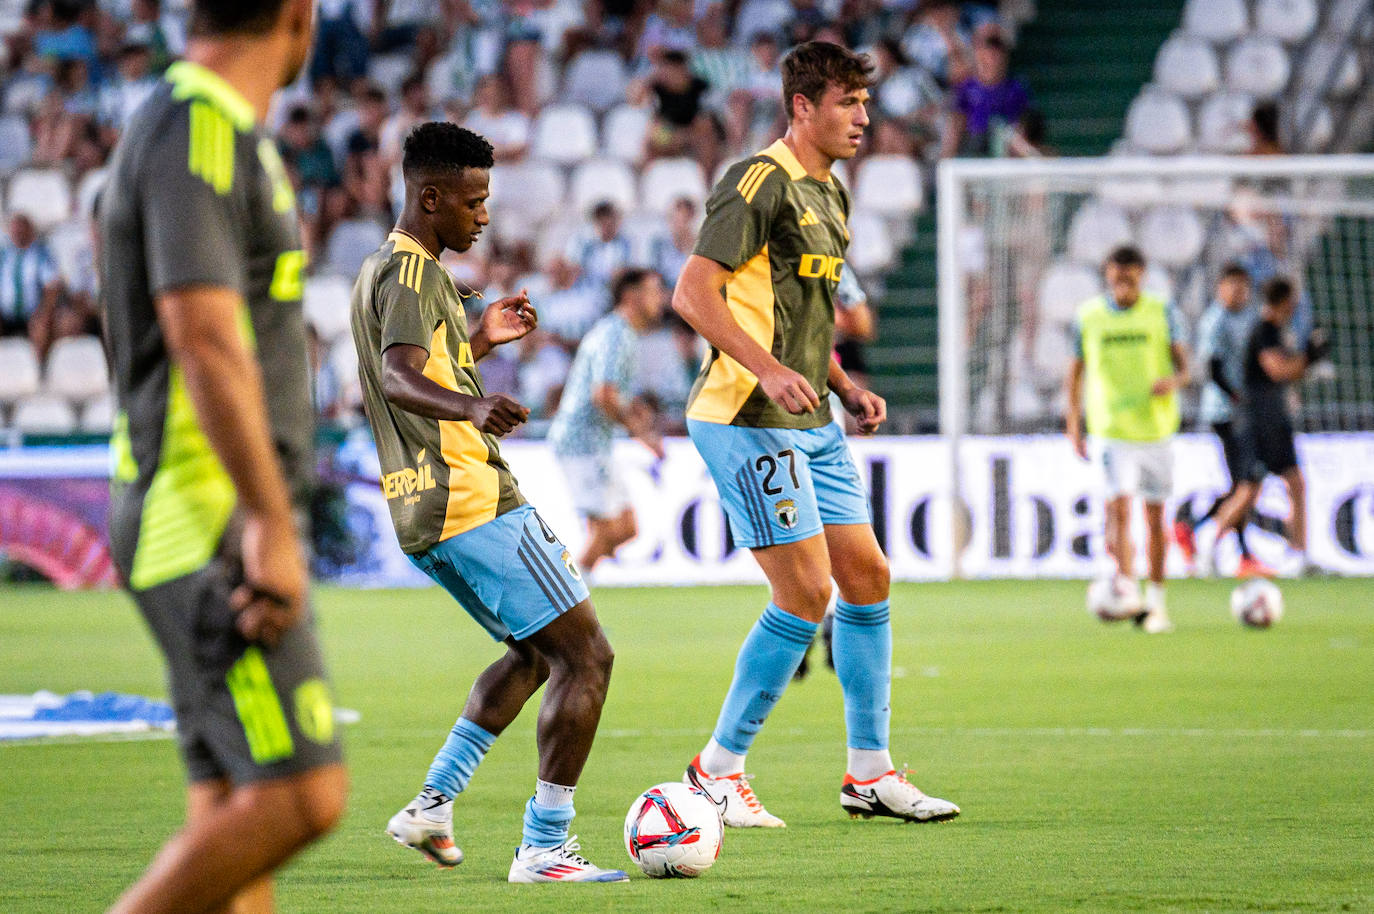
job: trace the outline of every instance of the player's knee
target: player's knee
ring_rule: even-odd
[[[619,544],[627,543],[635,538],[638,534],[637,522],[634,513],[628,511],[622,516],[619,528]]]
[[[332,765],[310,772],[296,784],[293,791],[295,803],[305,835],[305,840],[315,840],[332,831],[341,820],[346,810],[348,785],[346,772],[342,765]]]

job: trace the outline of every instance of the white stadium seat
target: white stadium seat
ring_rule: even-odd
[[[868,157],[859,168],[854,190],[854,205],[887,217],[906,217],[920,210],[924,201],[921,172],[915,161],[903,155],[878,154]]]
[[[688,158],[669,158],[656,160],[645,168],[640,181],[640,199],[644,207],[655,212],[666,213],[676,199],[684,196],[693,199],[699,207],[703,205],[708,192],[701,167],[695,160]]]
[[[1169,301],[1173,300],[1174,284],[1169,271],[1157,264],[1149,264],[1142,282],[1142,288],[1146,291],[1159,296]]]
[[[652,120],[652,110],[623,103],[606,114],[602,129],[601,147],[604,154],[631,163],[639,163],[644,158],[646,137]]]
[[[490,204],[493,214],[493,221],[509,221],[514,219],[537,224],[546,221],[562,206],[566,193],[565,183],[562,170],[548,161],[529,160],[519,163],[493,166],[490,173]]]
[[[1192,209],[1179,206],[1162,206],[1151,209],[1143,216],[1139,231],[1140,245],[1147,261],[1167,267],[1178,268],[1194,263],[1201,253],[1205,240],[1205,233],[1201,220]]]
[[[607,158],[593,158],[579,164],[573,171],[570,192],[572,205],[576,212],[586,213],[598,203],[607,200],[613,203],[623,212],[635,210],[637,198],[635,174],[627,164],[617,159]]]
[[[1245,0],[1187,0],[1183,15],[1184,30],[1214,43],[1227,43],[1241,37],[1248,29],[1248,17]]]
[[[1065,326],[1072,322],[1081,303],[1101,292],[1101,280],[1097,270],[1081,264],[1061,260],[1051,265],[1040,278],[1037,298],[1041,323]]]
[[[1132,242],[1132,235],[1130,223],[1124,210],[1114,204],[1100,200],[1088,200],[1074,215],[1069,226],[1068,251],[1072,259],[1097,269],[1114,247]]]
[[[105,166],[89,171],[83,176],[76,189],[76,197],[75,201],[76,211],[75,215],[86,221],[95,218],[95,204],[108,179],[108,170]]]
[[[349,219],[336,225],[330,235],[325,250],[325,266],[328,271],[346,275],[357,275],[365,259],[379,248],[386,239],[387,231],[376,221],[368,219]]]
[[[627,81],[626,68],[618,53],[607,50],[588,50],[580,53],[569,63],[564,77],[563,98],[569,102],[585,106],[599,113],[605,112],[623,100]]]
[[[1188,99],[1196,98],[1218,88],[1221,80],[1220,67],[1216,53],[1210,44],[1202,38],[1177,31],[1161,47],[1155,59],[1154,72],[1154,82],[1161,88]]]
[[[79,425],[81,431],[93,434],[102,434],[109,433],[112,429],[115,410],[115,404],[113,396],[107,393],[85,403],[81,410]]]
[[[1331,96],[1344,97],[1356,91],[1361,86],[1361,69],[1357,58],[1351,49],[1336,39],[1324,37],[1312,43],[1303,60],[1298,79],[1299,90],[1306,96],[1324,91]]]
[[[1172,154],[1182,150],[1193,140],[1189,114],[1186,104],[1177,96],[1160,90],[1143,91],[1130,105],[1126,119],[1125,134],[1133,147],[1154,154]]]
[[[566,165],[574,164],[593,155],[596,150],[596,126],[591,113],[583,107],[574,105],[550,105],[540,112],[535,121],[531,151],[533,156]]]
[[[539,270],[547,270],[556,259],[561,257],[568,243],[568,239],[582,228],[586,222],[580,214],[565,212],[561,216],[554,218],[537,231],[535,249],[535,257],[536,265]]]
[[[847,262],[859,275],[864,276],[887,269],[894,264],[898,251],[885,220],[881,216],[861,210],[856,210],[851,215],[849,222],[851,237],[847,255]]]
[[[37,393],[40,386],[40,367],[35,351],[27,338],[21,337],[0,338],[0,378],[0,403],[11,403]]]
[[[350,306],[353,282],[344,275],[323,273],[306,279],[304,287],[303,304],[305,319],[315,330],[321,340],[327,343],[348,333],[350,329]]]
[[[1231,180],[1225,177],[1196,177],[1175,180],[1168,186],[1165,196],[1169,201],[1180,205],[1210,208],[1222,208],[1228,205],[1232,197],[1233,187]]]
[[[59,339],[53,345],[47,357],[45,368],[45,388],[48,393],[75,401],[85,401],[109,392],[109,375],[103,345],[98,337],[87,335]]]
[[[1268,99],[1277,96],[1287,85],[1290,73],[1290,65],[1287,51],[1276,39],[1256,36],[1250,36],[1237,43],[1228,54],[1226,60],[1226,87],[1232,91],[1247,93],[1261,99]]]
[[[1198,114],[1197,132],[1199,149],[1207,152],[1228,153],[1242,153],[1249,150],[1251,142],[1247,127],[1254,109],[1254,98],[1244,93],[1224,91],[1211,95],[1203,102]]]
[[[75,411],[69,402],[62,398],[40,395],[25,399],[16,406],[11,424],[22,433],[37,435],[69,435],[77,429],[77,420]]]
[[[1162,201],[1165,195],[1165,186],[1163,181],[1157,177],[1137,176],[1129,176],[1102,180],[1097,184],[1096,193],[1098,198],[1115,204],[1129,210],[1136,210],[1154,205]]]
[[[1032,358],[1035,368],[1031,376],[1041,378],[1047,388],[1052,383],[1057,386],[1075,355],[1075,349],[1071,324],[1056,321],[1052,323],[1041,324],[1038,328],[1032,349]],[[1091,297],[1095,292],[1083,298]]]
[[[16,115],[8,115],[0,118],[0,172],[7,172],[25,164],[30,160],[32,152],[32,139],[27,119]]]
[[[94,270],[94,252],[90,221],[86,219],[75,218],[69,220],[54,228],[48,235],[48,248],[65,282],[72,287],[81,287],[88,277],[84,273]]]
[[[1274,38],[1286,44],[1296,44],[1308,38],[1316,27],[1319,17],[1319,12],[1315,0],[1258,0],[1255,10],[1255,30],[1258,34]]]
[[[1325,29],[1332,34],[1344,35],[1354,29],[1364,14],[1367,6],[1367,0],[1328,0],[1324,5],[1325,19]]]
[[[72,196],[70,185],[62,172],[55,169],[27,169],[17,172],[11,179],[7,195],[7,212],[21,212],[28,215],[40,232],[45,232],[71,216]]]
[[[1316,153],[1328,151],[1325,147],[1330,143],[1334,133],[1334,120],[1330,109],[1327,105],[1319,103],[1315,108],[1310,123],[1304,122],[1295,125],[1295,130],[1301,131],[1302,135],[1295,138],[1293,153]]]

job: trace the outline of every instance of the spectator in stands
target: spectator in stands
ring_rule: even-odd
[[[1273,101],[1266,101],[1256,104],[1246,128],[1251,141],[1250,155],[1284,155],[1286,151],[1280,139],[1280,113],[1277,103]]]
[[[660,53],[648,80],[647,87],[655,101],[655,114],[647,142],[647,158],[689,155],[700,163],[706,173],[712,173],[720,157],[720,140],[719,129],[714,119],[703,105],[703,98],[709,88],[707,81],[691,72],[686,53],[678,50],[665,50]]]
[[[88,66],[83,58],[73,58],[58,62],[56,69],[53,90],[46,96],[33,130],[35,145],[34,159],[41,164],[54,164],[70,157],[74,152],[78,137],[84,128],[94,121],[99,107],[98,98],[88,79]]]
[[[117,134],[132,113],[158,85],[159,78],[154,70],[154,55],[152,46],[144,39],[133,37],[131,33],[118,53],[116,75],[104,83],[100,90],[99,108],[101,125],[113,133],[107,138],[107,145],[112,147]]]
[[[531,419],[550,419],[556,411],[572,361],[566,343],[557,339],[550,333],[540,328],[528,334],[519,342],[521,362],[518,370],[519,401],[531,410]]]
[[[34,51],[41,57],[63,62],[79,60],[85,63],[88,72],[98,80],[100,71],[100,59],[92,23],[95,18],[95,4],[81,0],[47,0],[39,5],[40,10],[47,10],[47,21],[40,19],[41,24],[33,40]]]
[[[946,157],[955,155],[980,156],[1004,154],[1008,132],[1030,105],[1029,91],[1021,80],[1008,74],[1008,50],[1005,40],[996,29],[985,29],[975,38],[973,74],[957,86],[954,95],[954,108],[948,121],[944,139],[943,153]]]
[[[493,73],[479,80],[474,94],[474,107],[463,122],[464,126],[485,137],[493,147],[495,161],[509,162],[521,160],[528,151],[531,132],[531,122],[528,115],[511,107],[506,81]]]
[[[125,44],[141,44],[149,49],[151,72],[160,75],[177,58],[184,53],[187,35],[182,20],[172,13],[164,12],[160,0],[133,0],[131,5],[132,19],[125,32]]]
[[[58,334],[59,301],[62,293],[62,285],[56,265],[45,243],[41,241],[33,222],[25,214],[17,213],[10,217],[7,237],[0,245],[0,336],[27,336],[41,360]]]
[[[952,87],[961,83],[970,75],[972,54],[969,35],[960,28],[960,4],[954,0],[922,0],[915,13],[915,21],[901,38],[901,46],[906,57],[926,71],[942,85]]]
[[[610,286],[617,272],[632,263],[632,250],[630,242],[622,230],[623,217],[618,207],[610,201],[600,201],[592,207],[590,224],[573,234],[564,249],[562,259],[574,267],[578,286],[589,292],[598,304],[597,313],[591,316],[593,320],[610,307]]]
[[[709,89],[703,103],[710,109],[723,114],[732,94],[746,87],[750,73],[750,56],[747,50],[729,42],[728,19],[724,7],[718,4],[711,7],[707,14],[697,22],[696,43],[692,49],[690,59],[692,71],[707,82]]]
[[[307,220],[316,219],[321,213],[323,196],[342,184],[332,153],[320,134],[315,117],[308,107],[302,105],[291,108],[280,132],[279,151],[298,192],[301,212]]]
[[[940,138],[946,106],[945,93],[929,72],[910,63],[897,40],[886,38],[875,44],[871,56],[876,66],[874,95],[876,111],[887,119],[895,119],[911,130],[921,147]]]
[[[744,0],[739,6],[735,18],[732,33],[738,41],[748,40],[752,43],[755,37],[762,32],[767,32],[776,37],[785,33],[789,28],[794,10],[789,0]]]
[[[549,267],[546,275],[550,283],[549,291],[538,301],[541,328],[573,349],[582,336],[608,308],[609,288],[604,286],[598,288],[590,282],[580,281],[578,264],[563,257],[556,257]]]
[[[687,197],[680,197],[673,202],[667,217],[667,231],[655,234],[649,239],[647,265],[658,273],[668,289],[674,288],[683,266],[695,247],[700,219],[695,201]]]
[[[380,152],[382,128],[389,114],[386,92],[374,83],[366,83],[358,93],[357,112],[357,124],[347,138],[342,179],[349,196],[358,202],[364,213],[381,214],[388,210],[389,184],[388,167]]]
[[[656,62],[664,51],[688,52],[694,47],[696,39],[696,27],[694,21],[694,0],[658,0],[645,22],[636,50],[636,61],[640,67]]]
[[[381,129],[380,140],[382,155],[389,167],[399,164],[404,140],[411,130],[419,124],[435,119],[426,82],[418,72],[408,77],[401,85],[401,101],[399,109],[386,120]]]
[[[326,76],[334,76],[347,82],[366,75],[370,53],[368,33],[372,31],[376,0],[319,0],[316,13],[317,26],[310,67],[310,78],[313,83]]]

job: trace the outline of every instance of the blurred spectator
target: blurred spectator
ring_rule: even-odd
[[[381,132],[389,112],[385,91],[374,84],[366,84],[360,92],[357,107],[357,125],[347,137],[342,179],[348,195],[359,203],[365,213],[384,214],[388,208],[389,173],[388,165],[380,154]]]
[[[401,84],[401,103],[399,109],[386,120],[380,131],[380,147],[383,158],[390,166],[399,164],[404,140],[411,130],[419,124],[434,119],[435,112],[431,108],[428,88],[423,78],[418,73],[410,76]]]
[[[366,74],[370,53],[368,33],[372,32],[376,0],[318,0],[316,9],[317,27],[310,65],[310,78],[313,83],[326,76],[333,76],[349,82]]]
[[[610,286],[617,272],[632,263],[632,251],[630,241],[622,232],[622,214],[613,202],[601,201],[591,209],[591,223],[573,234],[564,249],[562,259],[574,267],[578,286],[590,292],[598,306],[598,312],[591,316],[593,320],[610,307]]]
[[[930,74],[943,86],[957,86],[969,76],[972,57],[969,34],[960,28],[960,4],[955,0],[922,0],[917,10],[914,22],[901,39],[901,46],[907,58]]]
[[[688,155],[697,160],[708,174],[713,172],[720,155],[720,137],[716,122],[703,107],[702,100],[709,87],[707,81],[692,73],[685,53],[677,50],[667,50],[660,53],[649,78],[648,87],[654,98],[656,112],[647,143],[647,158]]]
[[[302,215],[309,219],[318,217],[322,209],[322,198],[329,190],[340,186],[341,178],[337,170],[332,153],[320,134],[315,117],[306,106],[298,106],[291,109],[281,130],[278,144],[282,159],[298,191]]]
[[[548,271],[551,287],[536,304],[540,317],[540,323],[551,335],[575,348],[576,343],[606,310],[609,299],[609,289],[604,286],[599,289],[588,283],[579,281],[579,272],[576,264],[562,258],[555,258]]]
[[[143,45],[149,50],[151,72],[160,74],[178,57],[184,52],[187,37],[183,21],[171,12],[164,12],[160,0],[132,0],[131,8],[132,20],[125,31],[125,44]]]
[[[571,365],[571,358],[566,347],[545,330],[537,329],[524,337],[519,343],[521,361],[518,372],[519,401],[531,410],[531,419],[550,419],[556,411],[564,383]]]
[[[38,4],[40,26],[33,40],[34,51],[41,57],[63,62],[80,60],[85,64],[88,72],[98,80],[100,71],[100,61],[94,32],[91,25],[95,17],[95,4],[79,0],[47,0]]]
[[[758,34],[766,32],[773,36],[775,40],[789,28],[794,12],[792,5],[788,0],[745,0],[739,6],[735,18],[733,32],[737,41],[747,40],[752,43]]]
[[[463,122],[464,126],[483,136],[493,145],[495,161],[502,162],[517,161],[525,156],[530,142],[531,122],[527,115],[511,107],[507,85],[504,79],[496,75],[488,75],[479,80],[474,95],[474,108]]]
[[[684,54],[692,49],[696,42],[696,26],[694,22],[694,0],[658,0],[645,22],[636,51],[636,60],[641,65],[657,62],[665,51],[676,51]]]
[[[876,44],[871,54],[876,67],[874,95],[876,111],[886,118],[899,120],[914,132],[921,146],[940,137],[946,105],[944,92],[929,72],[918,66],[913,66],[906,57],[899,43],[887,37]]]
[[[26,215],[18,213],[10,217],[7,236],[0,244],[0,336],[28,336],[41,360],[57,335],[58,308],[62,287],[57,267],[45,243],[40,240],[36,228]]]
[[[158,85],[158,77],[154,70],[154,55],[152,47],[146,41],[129,38],[119,50],[116,75],[101,87],[99,98],[100,122],[108,129],[114,131],[121,129],[128,118]],[[107,140],[109,146],[113,146],[116,135],[111,135]]]
[[[684,197],[675,200],[667,216],[667,231],[654,234],[649,240],[646,262],[649,267],[659,273],[669,291],[674,288],[682,269],[695,246],[700,221],[696,204],[692,199]]]
[[[957,86],[954,97],[954,108],[948,121],[943,150],[945,157],[956,155],[979,156],[1004,154],[1008,131],[1021,117],[1030,104],[1028,89],[1020,79],[1008,76],[1008,51],[1005,41],[996,30],[986,30],[975,41],[973,75]]]
[[[1284,155],[1286,151],[1280,139],[1280,122],[1278,103],[1271,101],[1265,101],[1256,105],[1246,126],[1251,142],[1250,155]]]
[[[746,49],[729,43],[728,20],[723,5],[713,5],[707,14],[697,22],[696,43],[692,49],[690,59],[692,71],[707,82],[709,88],[705,100],[707,107],[723,113],[731,94],[746,87],[750,73],[750,55]]]

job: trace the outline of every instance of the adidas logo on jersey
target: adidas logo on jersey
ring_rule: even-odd
[[[799,220],[800,227],[807,227],[816,226],[820,224],[819,218],[812,209],[808,206]]]

